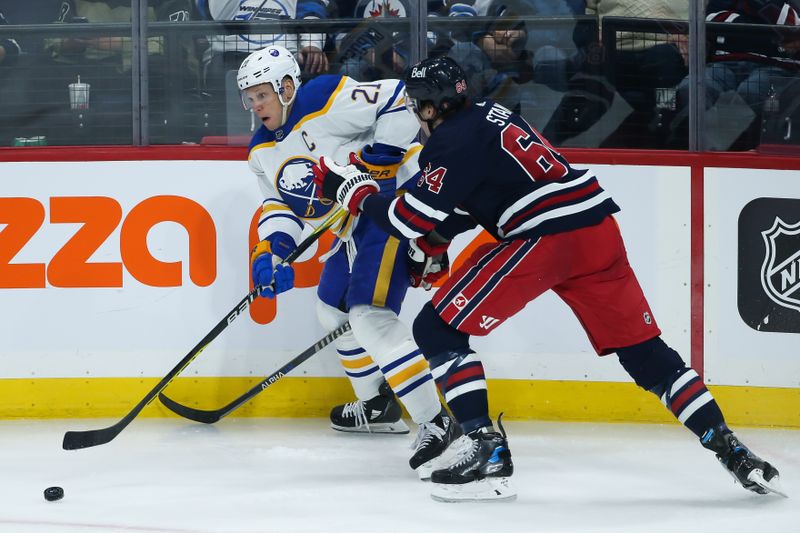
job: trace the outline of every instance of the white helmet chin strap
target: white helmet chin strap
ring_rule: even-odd
[[[291,98],[288,102],[284,101],[282,93],[279,92],[278,97],[280,102],[282,106],[282,117],[281,122],[279,128],[286,124],[288,117],[289,111],[294,101],[297,94],[297,90],[296,87]]]

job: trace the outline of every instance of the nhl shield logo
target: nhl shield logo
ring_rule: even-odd
[[[764,260],[761,270],[761,281],[764,291],[771,300],[781,306],[800,311],[800,221],[795,224],[787,224],[780,217],[776,217],[771,229],[761,232],[766,249]]]

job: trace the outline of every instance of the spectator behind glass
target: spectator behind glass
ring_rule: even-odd
[[[0,66],[10,66],[15,64],[20,53],[20,46],[15,40],[7,37],[0,37]],[[0,14],[0,26],[9,24],[1,11]]]
[[[224,34],[221,27],[219,33],[209,37],[210,46],[203,56],[203,82],[209,101],[206,105],[209,115],[208,135],[215,136],[233,136],[246,132],[237,130],[247,125],[230,126],[243,121],[241,101],[236,83],[236,74],[242,61],[252,52],[273,44],[283,46],[295,56],[302,69],[303,80],[329,71],[329,62],[325,51],[326,33],[299,33],[295,31],[271,34]],[[213,21],[277,21],[291,19],[327,19],[327,0],[195,0],[198,14],[203,19]],[[251,127],[258,127],[251,116],[246,122],[250,122]]]
[[[562,28],[544,29],[534,27],[528,28],[525,22],[513,20],[517,17],[533,16],[538,17],[559,17],[583,15],[586,8],[586,2],[582,0],[493,0],[487,5],[485,14],[501,19],[487,28],[479,37],[477,43],[495,65],[511,65],[511,71],[522,77],[529,76],[535,81],[562,91],[566,89],[566,73],[570,62],[574,61],[577,52],[572,29],[569,25]]]
[[[387,30],[379,25],[365,24],[338,35],[336,39],[337,58],[340,73],[361,81],[370,81],[386,78],[399,78],[404,72],[410,60],[410,43],[408,31]],[[400,18],[407,19],[417,4],[404,0],[339,0],[335,5],[335,12],[337,17],[363,19]],[[429,31],[427,35],[428,56],[448,55],[452,48],[465,45],[474,48],[469,41],[469,36],[456,33]],[[473,0],[454,2],[450,0],[427,0],[427,16],[433,17],[444,16],[475,16],[475,11],[471,4]]]
[[[16,25],[41,24],[48,24],[54,22],[54,17],[53,13],[57,13],[62,0],[37,0],[33,2],[27,2],[19,0],[0,0],[0,9],[9,24]],[[24,56],[41,54],[43,47],[43,38],[41,33],[15,35],[14,39],[22,50]],[[25,59],[21,59],[20,63],[25,63]]]
[[[658,91],[664,89],[674,94],[674,88],[688,72],[686,38],[665,32],[661,33],[644,29],[640,32],[618,33],[614,43],[602,43],[608,57],[608,47],[614,46],[615,65],[608,65],[614,73],[613,79],[608,79],[609,72],[600,61],[601,54],[587,56],[576,75],[571,78],[568,91],[543,133],[557,145],[630,147],[653,148],[663,145],[665,135],[663,131],[657,131],[661,112],[656,105]],[[646,20],[688,20],[689,0],[587,0],[586,14],[597,16],[601,29],[604,17],[622,17]],[[612,111],[611,106],[617,92],[623,99]],[[580,136],[592,127],[592,132]]]
[[[522,86],[532,81],[546,86],[555,91],[565,91],[569,71],[576,62],[577,50],[586,43],[575,33],[575,24],[568,21],[561,26],[537,27],[535,22],[526,22],[520,17],[570,17],[584,14],[585,4],[584,0],[478,0],[475,5],[478,15],[493,17],[495,20],[471,35],[480,53],[476,63],[474,56],[466,57],[450,54],[465,69],[473,94],[490,97],[512,110],[521,113],[522,100],[537,100],[531,93],[531,88]],[[535,101],[535,108],[547,107],[547,102]]]
[[[708,58],[705,75],[705,104],[707,110],[720,102],[723,94],[730,91],[739,96],[734,101],[743,102],[752,112],[737,118],[736,124],[740,126],[737,130],[729,131],[731,121],[712,121],[707,118],[707,140],[709,149],[723,150],[727,149],[742,150],[752,149],[758,142],[761,115],[766,100],[797,74],[800,69],[800,41],[782,37],[779,33],[747,33],[732,32],[709,41]],[[760,24],[794,26],[800,25],[798,10],[794,3],[780,0],[709,0],[706,11],[706,21],[736,24]],[[679,85],[677,97],[680,112],[672,126],[676,137],[688,128],[688,105],[689,82],[688,76]],[[734,110],[727,107],[722,116],[729,118]]]
[[[44,40],[42,33],[8,33],[8,25],[51,24],[61,0],[38,0],[34,2],[24,2],[17,0],[0,0],[0,12],[5,18],[5,22],[0,20],[0,28],[5,28],[7,33],[0,37],[0,55],[4,55],[4,59],[0,59],[0,146],[7,146],[12,144],[14,138],[43,136],[45,133],[33,117],[42,112],[48,105],[42,97],[42,81],[43,72],[41,61]]]
[[[306,75],[317,75],[327,72],[329,65],[327,57],[324,52],[326,37],[325,33],[279,33],[275,34],[251,34],[217,35],[210,38],[211,46],[204,60],[207,66],[206,80],[212,81],[210,69],[215,71],[213,80],[219,78],[220,71],[238,70],[240,64],[250,53],[272,44],[281,45],[294,54]],[[263,21],[293,19],[325,19],[328,0],[196,0],[197,10],[203,19],[215,21]]]
[[[90,32],[93,23],[131,23],[131,3],[114,0],[65,0],[61,2],[57,23],[83,23],[87,28],[86,34],[47,39],[44,47],[48,55],[45,73],[51,93],[49,101],[55,108],[41,114],[39,118],[45,121],[58,120],[51,135],[56,138],[55,144],[71,144],[75,143],[102,144],[130,143],[132,139],[132,85],[131,81],[132,45],[130,37],[97,35]],[[166,123],[165,114],[169,106],[180,107],[182,102],[169,102],[164,90],[167,85],[175,87],[197,86],[198,63],[192,46],[183,40],[174,44],[181,47],[179,64],[168,64],[164,37],[149,37],[147,41],[151,126],[156,130]],[[147,12],[148,20],[178,22],[190,20],[191,0],[150,0]],[[69,112],[68,84],[75,82],[79,75],[82,82],[90,85],[89,109],[76,122]]]
[[[19,101],[24,91],[19,69],[13,68],[17,65],[20,52],[20,47],[16,40],[3,33],[0,37],[0,93],[3,97],[0,97],[0,146],[6,146],[10,144],[13,137],[21,134],[21,130],[18,126],[15,115],[19,112]],[[2,12],[0,12],[0,28],[9,25]]]

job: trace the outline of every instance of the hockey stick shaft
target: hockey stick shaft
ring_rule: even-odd
[[[349,322],[345,323],[332,331],[280,368],[262,380],[250,389],[224,406],[214,410],[203,410],[194,408],[178,403],[162,393],[159,396],[160,401],[169,409],[180,416],[194,421],[209,424],[213,424],[226,416],[281,379],[311,357],[327,346],[334,340],[351,329]]]
[[[335,211],[330,215],[302,241],[296,247],[282,262],[284,264],[291,264],[298,258],[313,244],[319,239],[324,232],[330,228],[337,222],[348,214],[347,210],[341,207],[337,207]]]
[[[62,446],[66,450],[82,449],[108,443],[130,424],[135,417],[164,390],[175,377],[179,374],[221,333],[242,313],[246,310],[264,288],[260,284],[252,290],[182,359],[145,396],[132,410],[116,423],[108,427],[99,429],[82,431],[67,431],[64,436]],[[345,209],[339,208],[327,218],[305,239],[298,246],[282,263],[289,264],[295,260],[317,240],[328,229],[347,213]]]

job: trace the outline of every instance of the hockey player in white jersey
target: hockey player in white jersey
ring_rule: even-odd
[[[251,256],[254,283],[269,286],[274,280],[274,291],[268,290],[262,295],[272,297],[293,287],[293,268],[279,264],[296,246],[304,225],[317,226],[337,205],[316,195],[312,167],[322,158],[345,161],[351,152],[358,152],[384,194],[394,196],[397,186],[419,174],[416,158],[421,146],[413,144],[419,125],[403,104],[403,82],[387,79],[363,84],[345,76],[323,75],[301,85],[300,69],[293,55],[283,47],[272,45],[253,53],[241,63],[237,78],[244,105],[252,110],[263,123],[251,140],[248,164],[257,177],[264,199],[258,229],[260,241]],[[420,468],[421,478],[430,460],[440,455],[462,432],[441,404],[426,360],[397,315],[409,285],[407,243],[389,235],[368,219],[349,215],[331,229],[338,236],[329,252],[319,284],[317,314],[324,327],[331,330],[349,320],[353,329],[335,342],[340,359],[358,400],[332,408],[331,427],[343,431],[386,433],[409,433],[393,391],[419,426],[415,452],[410,461],[411,468]]]

